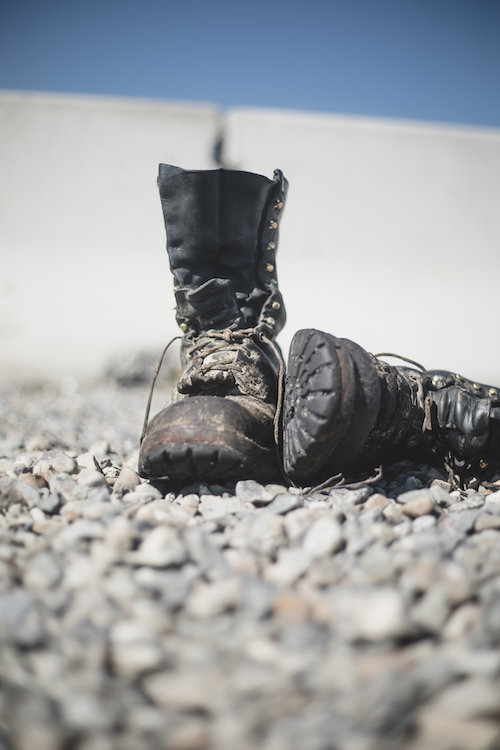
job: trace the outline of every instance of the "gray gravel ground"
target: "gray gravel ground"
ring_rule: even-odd
[[[407,462],[389,468],[377,486],[312,493],[247,480],[228,487],[195,485],[165,495],[136,475],[137,449],[147,387],[122,387],[110,379],[84,387],[69,379],[61,387],[3,385],[0,409],[0,748],[20,750],[372,750],[492,750],[500,745],[500,484],[455,492],[436,469]]]

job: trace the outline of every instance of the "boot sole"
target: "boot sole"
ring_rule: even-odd
[[[268,445],[257,442],[252,433],[258,431],[248,411],[238,403],[227,399],[214,397],[193,397],[167,407],[160,426],[147,436],[142,445],[139,463],[140,476],[151,479],[166,479],[174,481],[218,480],[216,481],[248,479],[266,480],[277,476],[275,449],[271,441]],[[268,438],[272,439],[272,431],[267,427]]]
[[[284,435],[283,448],[284,468],[291,478],[301,484],[318,483],[337,473],[345,471],[353,462],[366,441],[377,415],[380,399],[380,386],[376,372],[370,357],[361,347],[346,339],[339,339],[326,333],[312,329],[304,329],[295,335],[290,348],[288,372],[284,404]]]

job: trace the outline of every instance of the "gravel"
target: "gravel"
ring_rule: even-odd
[[[387,468],[377,485],[310,492],[247,480],[225,486],[196,483],[184,488],[157,488],[137,476],[137,447],[148,387],[141,385],[125,387],[109,379],[86,385],[68,380],[60,386],[4,384],[0,405],[0,748],[19,750],[252,750],[491,750],[500,747],[500,482],[458,492],[437,468],[405,462]]]

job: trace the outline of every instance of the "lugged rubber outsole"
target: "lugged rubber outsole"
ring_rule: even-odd
[[[316,474],[327,459],[347,428],[354,403],[354,371],[352,361],[345,347],[336,339],[313,329],[305,329],[297,332],[292,341],[290,349],[284,401],[284,428],[283,457],[285,470],[293,479],[302,480]]]
[[[302,484],[316,483],[346,469],[354,460],[366,441],[377,415],[380,399],[380,387],[376,371],[370,357],[361,347],[346,339],[339,339],[329,334],[313,329],[303,329],[295,335],[290,348],[289,361],[284,403],[284,431],[283,450],[284,468],[291,478]]]
[[[142,477],[153,479],[165,478],[174,482],[205,480],[217,481],[247,479],[265,480],[277,477],[276,456],[272,439],[272,423],[264,427],[260,424],[253,424],[252,414],[238,403],[222,398],[204,396],[190,398],[167,407],[156,419],[155,428],[146,437],[141,447],[139,463],[139,472]]]

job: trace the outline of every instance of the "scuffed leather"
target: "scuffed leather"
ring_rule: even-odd
[[[446,431],[446,440],[453,451],[462,457],[468,457],[481,450],[486,444],[489,434],[489,423],[491,408],[491,400],[472,395],[457,385],[453,385],[432,393],[432,398],[436,408],[436,417],[440,429]]]
[[[190,327],[197,331],[205,331],[210,329],[223,330],[232,326],[239,327],[243,317],[230,279],[213,278],[194,289],[181,289],[175,293],[179,318],[189,321]]]

